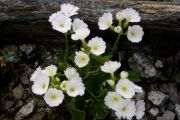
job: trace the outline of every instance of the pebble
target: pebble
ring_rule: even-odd
[[[163,105],[166,101],[168,97],[168,96],[163,93],[159,91],[151,91],[148,96],[148,100],[150,100],[153,104],[158,106]]]
[[[165,111],[163,115],[161,117],[157,117],[157,120],[174,120],[175,118],[175,114],[171,111]]]
[[[180,105],[178,104],[176,104],[175,107],[175,112],[177,116],[178,120],[180,120]]]
[[[163,68],[163,62],[161,60],[157,60],[155,63],[156,68]]]
[[[24,95],[24,91],[25,91],[22,85],[21,84],[17,84],[19,85],[17,86],[12,90],[13,96],[17,99],[22,99],[23,95]]]
[[[143,53],[135,53],[129,58],[128,63],[131,69],[135,71],[140,74],[141,77],[145,78],[149,78],[154,77],[157,73],[157,71],[153,64],[151,64],[151,63]]]
[[[35,105],[34,104],[34,100],[32,100],[25,105],[16,113],[15,120],[21,120],[28,116],[33,112]]]
[[[159,111],[159,109],[157,108],[151,108],[148,112],[151,116],[156,117],[158,115]]]

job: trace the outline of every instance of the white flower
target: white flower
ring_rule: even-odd
[[[139,13],[135,10],[131,8],[127,8],[122,11],[122,12],[125,19],[129,22],[140,22],[141,18],[139,15]]]
[[[60,86],[62,90],[66,90],[66,89],[68,82],[69,81],[64,80],[61,84]]]
[[[113,17],[111,13],[109,11],[108,13],[104,13],[99,19],[98,24],[100,30],[106,30],[107,29],[112,25],[113,21]]]
[[[123,29],[119,26],[118,26],[114,28],[114,30],[116,33],[120,33],[122,30]]]
[[[114,61],[107,61],[107,63],[106,61],[102,67],[101,65],[101,71],[104,71],[102,72],[113,74],[116,70],[120,68],[121,64],[120,62]]]
[[[63,99],[64,99],[64,95],[62,91],[55,88],[49,88],[47,92],[45,93],[44,98],[45,102],[51,107],[53,107],[57,106],[62,103]]]
[[[62,15],[64,14],[60,11],[57,12],[52,14],[51,13],[51,17],[50,15],[48,21],[51,22],[53,22],[53,19],[56,18],[57,15]]]
[[[106,48],[106,44],[101,37],[95,37],[90,40],[89,41],[87,45],[88,46],[90,47],[90,51],[94,54],[96,55],[100,55],[104,53]]]
[[[129,76],[128,72],[124,71],[123,70],[120,74],[121,79],[126,78]]]
[[[69,17],[73,16],[74,15],[79,14],[76,12],[80,9],[78,7],[68,3],[67,4],[63,4],[60,6],[62,13]]]
[[[138,26],[140,25],[135,25],[131,27],[131,26],[128,27],[128,31],[127,36],[129,40],[130,41],[134,43],[137,43],[141,41],[142,39],[142,37],[144,34],[142,27]]]
[[[41,67],[40,67],[36,68],[36,69],[32,75],[31,76],[30,81],[34,81],[36,78],[41,72],[42,71]]]
[[[115,84],[116,83],[112,80],[106,80],[106,81],[110,86],[114,86]]]
[[[52,16],[52,18],[50,19],[53,29],[58,31],[64,33],[68,32],[71,28],[71,25],[72,23],[70,18],[64,15],[60,12],[57,14]]]
[[[135,92],[143,92],[142,88],[134,84],[133,82],[126,78],[122,78],[124,79],[120,79],[116,85],[116,92],[125,98],[132,98],[135,94]]]
[[[124,18],[124,16],[122,12],[117,12],[116,14],[116,18],[118,21],[122,21]]]
[[[73,31],[77,31],[75,30],[82,28],[87,28],[89,26],[85,23],[83,22],[85,21],[78,19],[80,18],[76,18],[75,20],[74,18],[72,25]]]
[[[49,76],[52,76],[56,75],[57,71],[57,67],[54,65],[49,65],[51,66],[47,66],[45,69],[45,70],[42,71]]]
[[[80,28],[76,30],[74,34],[71,35],[72,40],[76,40],[74,41],[79,40],[83,40],[87,37],[89,36],[90,32],[89,28],[85,28],[87,27],[83,28]]]
[[[136,108],[135,110],[135,105],[134,101],[131,101],[130,99],[126,99],[124,100],[118,103],[120,104],[117,105],[118,107],[115,113],[117,115],[118,119],[122,119],[120,118],[131,120],[135,114]]]
[[[145,102],[142,100],[138,101],[137,100],[136,107],[136,114],[135,115],[137,120],[138,118],[138,120],[142,118],[145,113],[144,110],[145,112]]]
[[[76,52],[75,61],[74,61],[77,66],[81,68],[81,67],[85,67],[88,63],[90,59],[89,57],[85,52],[79,51],[80,52]]]
[[[74,78],[75,77],[79,77],[79,75],[77,71],[74,67],[68,67],[64,72],[65,75],[68,80],[70,80]]]
[[[74,97],[78,96],[79,94],[80,96],[84,95],[85,91],[85,89],[84,85],[81,80],[80,80],[76,78],[74,80],[73,78],[70,82],[69,80],[68,83],[66,87],[66,91],[69,96]]]
[[[134,88],[135,92],[140,93],[144,92],[143,91],[141,87],[134,84]]]
[[[42,72],[37,76],[39,77],[36,77],[35,81],[34,79],[34,84],[32,85],[32,89],[33,93],[37,94],[38,95],[42,95],[43,94],[48,90],[49,84],[50,79],[48,75],[47,75]]]
[[[117,106],[119,103],[120,102],[124,99],[122,98],[121,97],[121,96],[115,92],[108,92],[104,99],[105,103],[105,105],[114,110],[117,110],[118,106]]]
[[[134,84],[135,83],[133,83],[126,78],[122,79],[120,79],[117,84],[116,87],[116,92],[125,98],[131,98],[135,95]]]

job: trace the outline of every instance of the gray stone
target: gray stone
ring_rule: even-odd
[[[174,120],[175,118],[175,114],[171,111],[165,111],[163,115],[162,116],[157,118],[157,120]]]
[[[178,120],[180,120],[180,105],[178,104],[176,104],[175,107],[175,112],[178,118]]]
[[[133,97],[137,100],[144,100],[145,96],[145,92],[140,92],[142,93],[135,93],[137,94]]]
[[[29,81],[30,82],[28,74],[25,72],[20,75],[20,80],[23,85],[29,85]]]
[[[17,84],[19,85],[17,86],[12,90],[13,96],[17,99],[22,99],[24,93],[24,89],[22,85],[21,84]]]
[[[168,96],[163,93],[159,91],[151,91],[148,96],[148,100],[149,100],[155,105],[160,106],[158,105],[163,105],[166,101],[168,97]]]
[[[35,49],[35,45],[28,44],[30,45],[26,44],[24,44],[19,47],[22,52],[26,53],[26,55],[28,55]]]
[[[157,60],[155,63],[156,68],[163,68],[163,62],[161,60]]]
[[[151,116],[156,117],[158,115],[159,111],[159,109],[157,108],[151,108],[148,112]]]
[[[34,104],[34,100],[32,100],[25,105],[16,113],[15,120],[21,120],[26,117],[30,115],[33,111],[35,106]]]
[[[154,77],[157,73],[157,71],[155,67],[151,63],[145,56],[143,53],[134,53],[129,59],[128,61],[129,65],[131,68],[132,69],[138,73],[139,73],[141,77],[148,78]]]
[[[43,119],[45,116],[45,112],[37,112],[39,113],[35,113],[33,116],[26,120],[43,120]]]

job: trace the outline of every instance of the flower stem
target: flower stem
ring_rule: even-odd
[[[69,45],[68,47],[68,33],[65,33],[65,40],[66,48],[65,55],[64,62],[67,62],[68,54],[69,54],[68,51],[69,47],[68,49]]]
[[[122,33],[119,33],[113,46],[112,50],[112,54],[113,54],[116,47],[120,38],[121,34]]]

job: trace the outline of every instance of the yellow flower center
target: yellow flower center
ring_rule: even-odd
[[[126,92],[128,90],[127,86],[122,86],[121,89],[122,91]]]
[[[57,95],[55,94],[53,94],[50,96],[52,100],[56,100],[57,99]]]
[[[127,109],[126,105],[125,107],[124,105],[122,108],[122,111],[126,111]]]
[[[134,31],[135,32],[131,32],[132,37],[133,36],[136,36],[136,32]]]
[[[81,59],[82,62],[85,62],[86,61],[86,57],[82,56]]]
[[[119,100],[120,99],[116,96],[114,96],[113,100],[114,102],[118,102]]]
[[[42,89],[45,89],[46,88],[46,84],[44,84],[46,83],[42,84]]]
[[[98,49],[98,45],[94,45],[93,48],[93,50],[97,50]]]
[[[69,89],[71,90],[69,91],[74,92],[75,90],[75,88],[73,87]]]
[[[60,26],[62,29],[64,27],[64,23],[60,23],[59,27]]]

